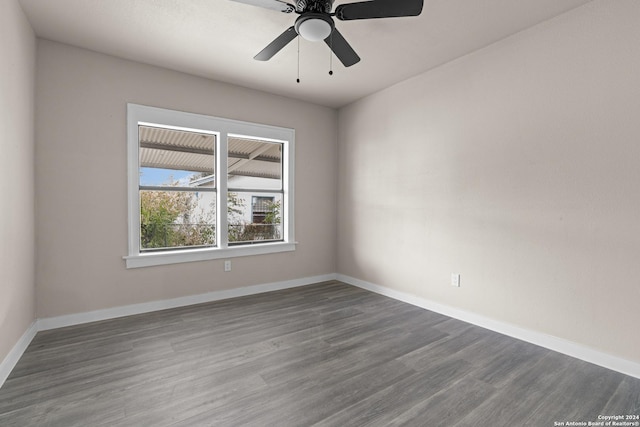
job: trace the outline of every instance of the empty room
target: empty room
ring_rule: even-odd
[[[0,426],[640,426],[640,0],[1,0],[0,11]]]

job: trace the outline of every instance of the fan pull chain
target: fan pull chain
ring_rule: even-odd
[[[298,59],[297,64],[297,83],[300,83],[300,36],[298,36],[297,39],[297,55]]]
[[[330,68],[329,75],[332,76],[333,74],[332,66],[333,52],[333,30],[330,35],[330,48],[329,52],[330,58]]]

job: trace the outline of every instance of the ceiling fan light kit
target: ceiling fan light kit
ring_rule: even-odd
[[[296,13],[300,15],[292,26],[287,29],[253,58],[262,61],[266,61],[270,59],[299,35],[305,39],[313,42],[323,40],[346,68],[359,62],[360,58],[334,25],[333,17],[342,21],[398,17],[419,16],[423,8],[423,0],[372,0],[338,5],[333,13],[331,13],[334,0],[297,0],[294,5],[281,0],[231,0],[238,2],[261,7],[286,13]]]
[[[294,27],[297,33],[306,40],[314,42],[324,40],[330,36],[334,28],[334,24],[331,18],[326,15],[314,13],[307,13],[296,20]]]

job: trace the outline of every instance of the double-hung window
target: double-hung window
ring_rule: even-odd
[[[290,251],[295,249],[293,203],[294,130],[138,105],[128,104],[128,164],[129,254],[125,258],[128,268]]]

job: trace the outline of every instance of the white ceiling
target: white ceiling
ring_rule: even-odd
[[[328,76],[330,56],[328,47],[322,42],[314,43],[302,40],[300,44],[300,65],[301,83],[297,84],[297,44],[295,40],[268,62],[255,61],[252,57],[293,23],[297,15],[277,12],[227,0],[20,0],[26,14],[38,36],[91,50],[332,107],[340,107],[367,95],[459,57],[586,3],[592,0],[425,0],[423,12],[419,17],[337,22],[337,27],[363,60],[348,69],[333,57],[334,76]],[[336,0],[335,5],[352,1]]]

